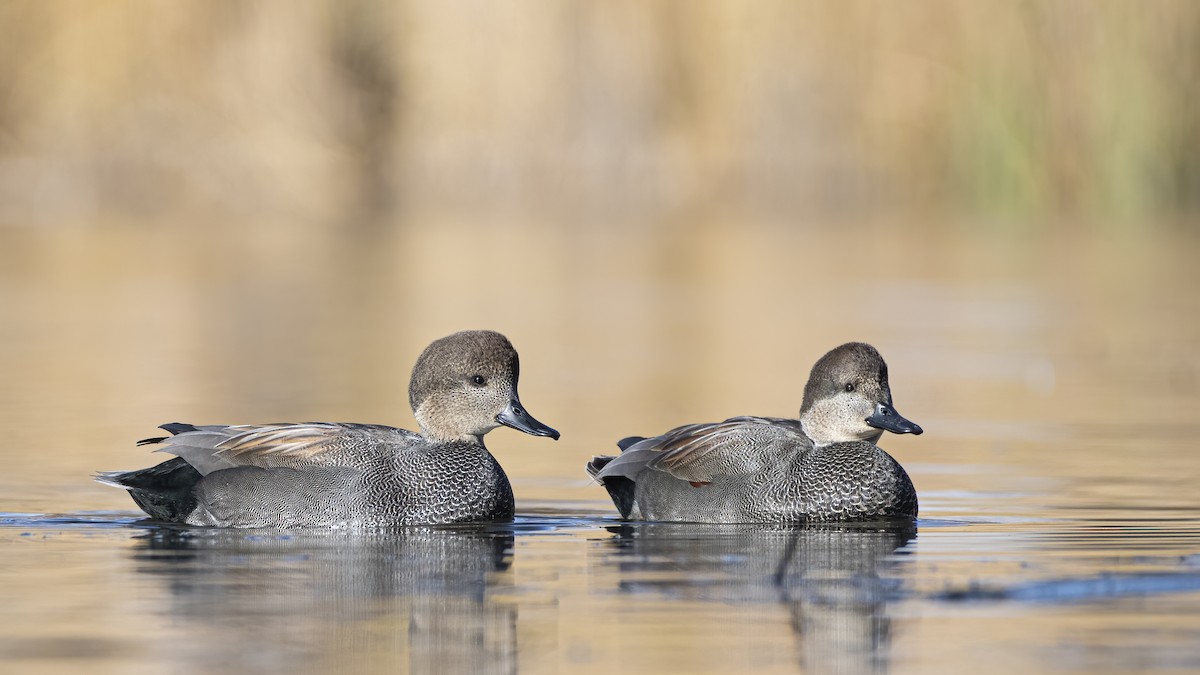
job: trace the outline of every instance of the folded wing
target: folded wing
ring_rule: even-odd
[[[147,439],[148,442],[162,442],[161,451],[177,455],[206,476],[217,470],[246,466],[269,468],[334,467],[351,463],[355,456],[378,446],[391,446],[398,440],[417,436],[411,432],[381,425],[314,422],[300,424],[222,425],[199,426],[175,423],[160,427],[175,435],[159,439]]]
[[[589,471],[599,482],[608,477],[621,476],[636,481],[639,474],[646,470],[663,471],[679,479],[695,483],[711,483],[713,476],[757,472],[778,459],[782,453],[792,453],[812,446],[797,420],[748,416],[731,418],[722,422],[685,425],[653,438],[639,439],[624,439],[620,444],[624,452],[615,457],[596,457],[589,465]]]

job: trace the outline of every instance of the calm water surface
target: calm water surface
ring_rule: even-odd
[[[1200,456],[1195,450],[1200,384],[1200,284],[1194,236],[1165,232],[1145,237],[964,235],[960,229],[858,227],[826,234],[702,224],[686,230],[565,230],[518,223],[492,227],[450,221],[421,229],[346,237],[220,229],[204,233],[116,228],[99,232],[0,232],[0,420],[7,440],[0,454],[0,670],[8,672],[914,672],[1181,672],[1200,669]],[[522,354],[521,398],[533,413],[565,434],[559,444],[499,429],[487,441],[514,480],[519,516],[509,525],[385,532],[207,531],[143,523],[123,493],[89,482],[92,470],[142,467],[158,459],[132,444],[160,423],[330,419],[414,426],[406,402],[407,372],[424,343],[456,329],[487,326],[506,332]],[[739,414],[795,415],[810,364],[827,349],[850,338],[874,342],[888,359],[897,409],[926,428],[923,437],[885,437],[883,445],[906,466],[921,496],[922,517],[915,528],[714,526],[619,523],[601,489],[586,482],[581,464],[622,436]],[[445,264],[481,250],[520,265]],[[848,275],[845,259],[821,253],[853,248],[873,261]]]

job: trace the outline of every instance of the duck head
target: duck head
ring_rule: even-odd
[[[459,332],[435,341],[424,350],[414,366],[409,389],[410,402],[423,435],[433,440],[482,442],[483,435],[502,424],[535,436],[548,436],[556,440],[560,437],[559,432],[535,419],[525,409],[518,396],[519,358],[508,339],[496,332],[483,330]]]
[[[800,412],[800,420],[806,434],[818,446],[841,442],[860,441],[877,442],[883,432],[922,434],[923,428],[898,414],[893,406],[886,364],[876,349],[868,344],[852,342],[839,346],[821,357],[814,366],[805,388],[804,399]]]

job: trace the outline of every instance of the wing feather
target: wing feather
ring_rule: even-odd
[[[299,424],[234,425],[197,426],[164,439],[161,451],[180,456],[204,475],[218,470],[243,466],[266,468],[317,466],[342,466],[379,446],[417,438],[416,434],[400,429],[378,425],[314,422]]]
[[[622,453],[605,464],[594,475],[597,481],[609,476],[623,476],[636,481],[638,474],[646,470],[662,471],[682,480],[701,483],[711,482],[714,476],[758,471],[786,455],[811,447],[811,442],[803,433],[798,421],[779,418],[753,417],[736,417],[717,423],[692,424],[679,427],[659,436],[638,441],[627,445]]]

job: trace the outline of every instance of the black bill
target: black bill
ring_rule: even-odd
[[[527,413],[518,400],[512,399],[502,412],[495,417],[496,421],[504,425],[535,436],[548,436],[556,440],[560,439],[560,433],[554,429],[540,422]]]
[[[877,405],[876,412],[865,420],[869,426],[899,434],[911,433],[915,435],[923,434],[923,429],[915,423],[901,416],[889,405],[881,403]]]

